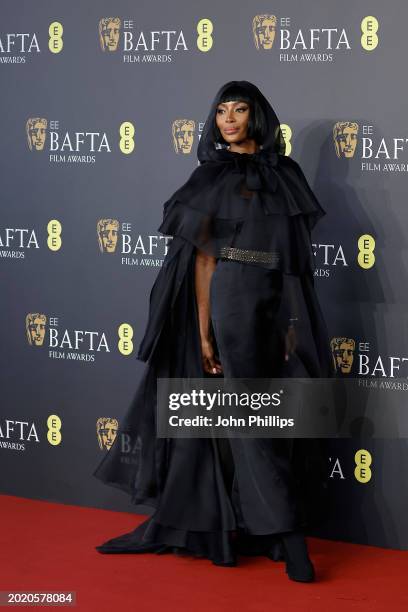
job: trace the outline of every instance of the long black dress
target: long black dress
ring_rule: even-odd
[[[277,116],[258,88],[245,80],[237,82],[260,102],[268,122],[268,135],[256,154],[240,154],[216,145],[210,138],[219,98],[232,81],[221,88],[214,99],[197,149],[200,163],[188,180],[164,205],[164,217],[158,231],[174,238],[151,291],[148,325],[137,356],[147,363],[141,382],[120,427],[115,442],[93,474],[98,478],[129,493],[134,503],[153,506],[155,512],[135,530],[107,541],[96,549],[102,553],[157,551],[185,552],[209,558],[216,564],[235,564],[237,554],[262,554],[280,558],[278,534],[311,525],[317,520],[325,484],[318,441],[308,440],[226,438],[162,439],[155,437],[156,377],[206,377],[202,364],[194,279],[195,256],[198,248],[218,259],[210,287],[211,321],[215,347],[226,377],[327,377],[333,372],[326,327],[314,289],[313,276],[314,265],[310,231],[324,213],[296,162],[283,154],[284,144]],[[285,339],[290,319],[296,319],[296,350],[287,363],[284,359]]]

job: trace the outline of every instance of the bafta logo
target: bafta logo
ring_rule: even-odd
[[[101,450],[110,450],[116,438],[118,427],[118,423],[117,419],[113,418],[101,417],[97,419],[96,427],[98,443]]]
[[[102,51],[116,51],[118,47],[120,34],[121,21],[119,17],[109,17],[107,18],[100,18],[98,26],[99,36],[99,40]]]
[[[356,149],[358,129],[358,124],[355,122],[336,122],[333,128],[333,137],[337,158],[353,158]]]
[[[102,252],[112,253],[115,252],[117,244],[119,227],[119,221],[115,219],[100,219],[97,224],[97,230],[98,242],[101,253]]]
[[[195,124],[195,120],[178,119],[172,122],[172,132],[174,148],[176,153],[180,153],[187,154],[191,153],[194,138]]]
[[[47,119],[43,118],[29,118],[26,123],[26,131],[29,149],[38,151],[43,150],[45,143],[46,137],[47,123]]]
[[[277,19],[275,15],[267,14],[257,15],[253,18],[252,25],[253,36],[256,49],[261,49],[268,50],[272,49],[275,37]]]
[[[42,346],[44,341],[47,318],[46,315],[38,313],[28,313],[26,316],[26,323],[25,321],[28,343],[33,346]]]
[[[336,337],[331,339],[331,349],[333,357],[335,371],[344,374],[350,374],[354,357],[355,343],[354,339],[343,337]]]

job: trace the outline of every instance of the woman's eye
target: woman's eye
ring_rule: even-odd
[[[238,107],[238,108],[234,110],[238,111],[243,112],[247,111],[248,107]],[[216,114],[224,113],[225,111],[225,109],[218,108],[216,112],[218,113]]]

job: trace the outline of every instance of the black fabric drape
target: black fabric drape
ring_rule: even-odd
[[[178,534],[178,541],[185,541],[187,532],[207,531],[223,534],[234,528],[235,522],[222,474],[218,447],[214,439],[168,440],[156,438],[156,377],[206,377],[201,360],[201,348],[195,292],[195,259],[197,248],[219,259],[224,246],[276,252],[278,256],[273,263],[253,263],[249,264],[278,270],[282,275],[282,298],[276,324],[284,334],[291,319],[296,318],[297,349],[282,370],[285,376],[327,377],[333,374],[327,330],[314,287],[314,259],[311,242],[311,230],[325,213],[309,185],[299,165],[284,153],[284,143],[278,119],[271,106],[256,86],[245,81],[238,81],[240,85],[257,98],[265,114],[268,126],[267,136],[259,152],[251,155],[234,152],[210,140],[218,101],[229,83],[222,87],[214,98],[198,147],[199,164],[186,182],[163,205],[163,220],[157,231],[174,237],[150,293],[148,323],[136,357],[147,364],[132,402],[121,421],[115,442],[93,474],[105,483],[128,492],[135,504],[151,505],[155,510],[156,530],[167,528]],[[293,473],[302,495],[299,499],[300,517],[299,524],[314,524],[319,518],[324,506],[321,501],[327,486],[325,473],[323,443],[317,440],[294,440],[292,445]],[[168,501],[169,495],[180,496],[180,503]]]

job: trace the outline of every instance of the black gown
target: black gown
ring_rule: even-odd
[[[97,478],[130,494],[133,503],[153,506],[153,514],[133,531],[109,540],[96,548],[102,553],[155,551],[187,553],[208,558],[220,565],[235,565],[237,554],[264,554],[275,559],[281,558],[278,534],[316,524],[323,509],[322,496],[325,490],[324,457],[319,440],[226,438],[162,439],[155,437],[156,377],[197,378],[211,376],[203,372],[195,292],[194,271],[197,248],[218,259],[210,284],[211,324],[215,349],[226,377],[248,378],[332,376],[332,366],[327,331],[314,289],[313,276],[314,264],[310,232],[319,218],[325,214],[310,188],[297,162],[282,154],[284,145],[276,114],[256,86],[240,81],[262,104],[268,123],[268,135],[257,154],[240,154],[214,145],[209,134],[220,95],[229,84],[220,89],[212,104],[198,148],[199,165],[187,181],[164,205],[164,217],[158,231],[174,238],[151,291],[148,323],[137,357],[147,364],[134,398],[118,430],[116,440],[94,473]],[[296,349],[288,362],[284,361],[286,333],[291,319],[296,319]]]

